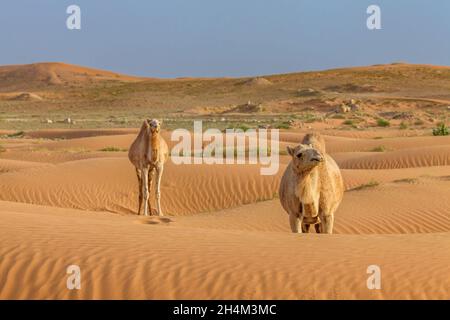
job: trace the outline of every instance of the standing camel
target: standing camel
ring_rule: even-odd
[[[168,156],[168,147],[165,141],[160,134],[161,123],[155,119],[146,119],[142,125],[139,134],[132,144],[128,154],[129,159],[135,167],[139,185],[139,196],[138,213],[140,216],[142,205],[143,205],[145,217],[152,213],[151,204],[149,193],[151,189],[152,179],[156,170],[156,184],[155,189],[157,212],[159,216],[163,216],[160,203],[160,187],[164,164]]]
[[[334,215],[343,198],[344,186],[340,170],[335,161],[326,153],[324,140],[320,135],[312,134],[307,134],[301,144],[295,147],[287,147],[288,152],[292,159],[285,172],[282,178],[279,191],[280,199],[282,205],[289,215],[289,219],[292,232],[297,233],[305,233],[309,232],[310,225],[313,224],[317,233],[326,233],[331,234],[333,230]],[[299,223],[301,227],[299,230]]]

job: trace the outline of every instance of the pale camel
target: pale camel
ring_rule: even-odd
[[[292,160],[286,169],[282,178],[279,191],[280,202],[289,215],[290,226],[293,233],[309,232],[310,225],[314,224],[317,233],[326,233],[331,234],[333,230],[334,219],[334,215],[343,197],[344,187],[342,176],[338,166],[334,160],[325,152],[325,144],[321,136],[314,134],[309,134],[303,140],[301,144],[295,147],[287,147],[288,153],[292,156]],[[302,228],[299,231],[299,222]]]
[[[138,213],[139,215],[143,204],[144,209],[144,215],[152,214],[151,204],[151,200],[148,193],[151,189],[152,180],[154,172],[156,171],[156,182],[155,191],[157,210],[159,216],[163,216],[160,203],[160,187],[164,164],[168,157],[168,147],[165,141],[160,134],[161,123],[155,119],[146,119],[142,125],[139,134],[132,144],[128,154],[129,159],[135,167],[139,185],[139,196]]]

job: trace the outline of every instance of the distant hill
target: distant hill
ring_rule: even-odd
[[[144,80],[147,78],[142,78],[124,75],[112,72],[100,70],[63,63],[55,63],[42,63],[19,65],[14,65],[0,66],[0,92],[17,91],[28,91],[32,89],[43,89],[50,86],[66,85],[81,86],[88,84],[107,82],[132,82]]]
[[[193,116],[242,117],[266,117],[274,120],[276,115],[303,117],[305,113],[318,118],[328,117],[338,110],[346,110],[351,100],[358,101],[351,116],[358,117],[370,115],[373,119],[381,117],[394,118],[403,117],[429,120],[428,114],[435,113],[435,121],[444,121],[448,115],[450,103],[450,67],[398,63],[294,73],[235,78],[194,78],[164,79],[136,77],[62,63],[39,63],[26,65],[0,66],[0,113],[8,120],[3,121],[3,127],[14,127],[18,124],[6,116],[16,117],[20,109],[20,121],[27,117],[34,121],[53,113],[86,119],[105,118],[110,123],[151,116],[182,118],[188,114]]]

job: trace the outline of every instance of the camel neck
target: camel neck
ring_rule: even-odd
[[[307,170],[298,173],[297,177],[298,181],[296,189],[297,194],[300,200],[304,203],[315,203],[315,197],[316,191],[320,188],[319,184],[318,173],[318,168],[316,167],[309,170]]]
[[[155,132],[150,135],[151,142],[152,156],[152,161],[157,161],[158,159],[159,147],[160,141],[160,137],[159,133]]]

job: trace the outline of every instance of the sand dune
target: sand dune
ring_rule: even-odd
[[[61,207],[98,211],[107,211],[123,213],[131,213],[137,210],[137,180],[134,170],[126,157],[119,158],[102,158],[82,160],[53,165],[44,169],[36,168],[13,173],[2,174],[2,179],[0,199]],[[179,166],[168,163],[162,185],[162,204],[166,212],[177,215],[183,215],[215,210],[273,198],[277,190],[278,179],[268,176],[260,176],[259,171],[260,167],[256,165],[223,165],[220,170],[208,165],[189,165]]]
[[[260,176],[258,165],[175,165],[168,160],[162,184],[162,205],[167,217],[137,217],[137,179],[125,152],[100,152],[105,147],[129,148],[135,132],[124,130],[86,130],[78,133],[72,130],[51,130],[25,134],[28,138],[2,139],[1,144],[8,149],[0,154],[0,284],[0,298],[39,299],[265,299],[450,299],[449,265],[450,261],[450,144],[447,138],[419,137],[374,139],[365,137],[326,136],[329,150],[342,168],[346,190],[343,201],[336,215],[334,235],[295,235],[290,233],[287,215],[282,209],[277,196],[279,179],[290,158],[282,155],[279,173],[274,176]],[[80,265],[82,273],[82,290],[72,291],[66,289],[66,267],[72,264]],[[371,263],[382,267],[382,290],[368,290],[366,269]],[[282,134],[283,146],[300,140],[303,133]],[[387,147],[387,152],[368,152],[381,143]]]
[[[406,137],[397,137],[377,139],[369,139],[355,138],[336,136],[323,135],[327,146],[327,151],[330,153],[355,152],[369,152],[378,147],[382,146],[386,148],[386,150],[391,151],[406,149],[413,149],[425,147],[440,146],[446,146],[450,145],[450,137],[446,136],[442,137],[424,136],[417,136],[405,138]],[[282,133],[280,136],[281,141],[291,143],[299,143],[305,134],[299,133]]]
[[[52,161],[56,164],[40,168],[23,161],[4,160],[5,172],[12,171],[6,166],[19,168],[23,170],[3,174],[0,189],[0,199],[69,208],[97,211],[108,211],[122,213],[131,213],[136,211],[137,195],[137,181],[133,168],[127,159],[126,152],[103,152],[69,153],[51,151],[38,153],[28,158],[43,161]],[[260,165],[228,165],[212,166],[204,164],[200,165],[175,165],[169,161],[166,167],[162,187],[163,196],[161,201],[167,213],[178,215],[186,215],[229,208],[258,201],[273,199],[278,191],[278,183],[289,157],[283,157],[278,174],[274,176],[260,176]],[[372,182],[381,183],[404,179],[415,179],[426,175],[437,176],[450,176],[450,166],[446,166],[444,161],[439,167],[425,161],[430,167],[415,167],[411,164],[422,164],[422,150],[412,153],[412,158],[407,158],[409,150],[401,150],[397,152],[412,163],[398,166],[402,169],[354,170],[354,166],[366,168],[365,161],[369,161],[376,168],[383,168],[387,164],[395,167],[394,157],[389,153],[385,154],[350,158],[341,160],[337,156],[337,161],[342,168],[352,168],[342,170],[345,184],[347,190]],[[120,141],[116,136],[85,138],[53,142],[58,148],[70,146],[81,145],[80,140],[86,141],[86,147],[96,149],[103,144],[108,145],[110,139],[125,144],[131,137],[123,134]],[[386,160],[379,156],[392,156]]]
[[[75,84],[91,84],[95,82],[99,82],[114,81],[119,82],[140,81],[146,78],[128,76],[102,70],[95,69],[62,63],[34,63],[36,64],[16,65],[0,66],[0,81],[2,84],[2,88],[0,91],[22,90],[26,90],[30,88],[37,88],[45,86],[60,85],[68,83]]]
[[[0,159],[0,173],[12,172],[13,171],[18,171],[22,169],[31,168],[41,166],[44,164],[37,162],[22,161],[14,160]]]
[[[388,152],[380,153],[377,155],[369,155],[366,157],[359,157],[356,159],[350,159],[340,162],[339,164],[341,168],[356,169],[382,169],[405,168],[431,166],[445,166],[450,165],[450,145],[438,146],[426,147]]]
[[[207,228],[178,226],[177,222],[158,224],[136,223],[136,218],[98,213],[68,211],[51,208],[29,208],[2,202],[0,208],[1,268],[8,271],[1,274],[0,298],[55,298],[164,299],[255,299],[341,299],[376,299],[385,298],[408,299],[449,299],[448,265],[450,261],[450,247],[441,245],[450,241],[448,233],[393,235],[336,235],[332,236],[310,235],[294,235],[284,232],[274,233],[236,230],[218,230]],[[383,272],[383,290],[368,290],[366,286],[366,268],[372,264],[381,265]],[[82,289],[71,291],[66,288],[66,268],[73,264],[79,265],[82,273]]]
[[[421,65],[395,64],[265,76],[261,78],[155,79],[134,77],[62,63],[0,66],[0,110],[2,114],[0,136],[0,299],[446,299],[450,299],[450,137],[431,137],[432,129],[448,115],[450,68]],[[260,165],[175,165],[169,160],[165,168],[162,183],[162,206],[166,216],[137,217],[138,187],[134,169],[127,159],[127,151],[139,128],[79,129],[137,124],[139,120],[150,116],[168,120],[164,128],[186,126],[190,131],[193,118],[201,118],[220,127],[298,127],[280,131],[280,170],[275,176],[260,176]],[[336,214],[334,235],[292,234],[277,195],[280,178],[290,159],[286,154],[286,146],[296,144],[310,131],[320,132],[325,138],[328,151],[341,167],[346,189],[343,201]],[[367,285],[367,266],[381,266],[382,290],[368,290]],[[81,290],[67,290],[67,267],[74,264],[81,267]],[[357,99],[358,109],[336,115],[335,110],[352,99]],[[388,128],[376,127],[380,118],[386,119]],[[57,121],[67,117],[75,118],[76,124]],[[171,147],[170,132],[164,131],[163,136]]]
[[[438,176],[413,179],[404,179],[374,187],[368,187],[361,190],[347,191],[343,202],[336,215],[336,223],[335,230],[337,234],[385,234],[408,233],[434,233],[450,231],[450,200],[446,196],[450,185],[447,177]],[[278,199],[261,202],[207,214],[176,218],[177,225],[191,227],[200,226],[209,228],[271,232],[289,232],[288,217],[281,207]]]
[[[115,129],[59,129],[39,130],[28,132],[26,133],[26,137],[34,138],[53,139],[71,139],[87,137],[93,137],[113,135],[134,134],[138,133],[138,129],[122,129],[119,128]]]

